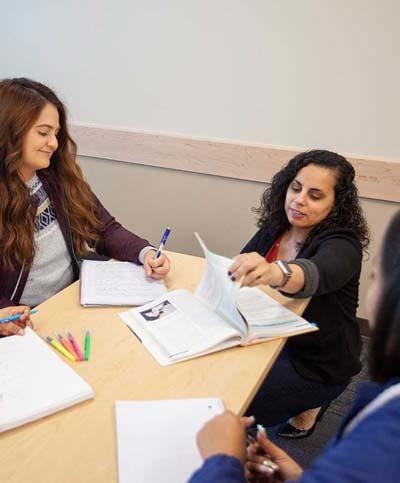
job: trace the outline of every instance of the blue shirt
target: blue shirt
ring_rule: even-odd
[[[338,432],[320,457],[316,459],[311,468],[303,473],[299,483],[374,483],[378,482],[391,483],[400,483],[400,398],[394,398],[367,416],[348,434],[343,434],[345,428],[351,419],[388,387],[400,382],[400,378],[394,378],[383,386],[373,383],[362,383],[355,401],[351,409],[342,422]],[[246,483],[242,466],[236,458],[223,455],[217,455],[207,459],[202,466],[190,479],[190,483]]]

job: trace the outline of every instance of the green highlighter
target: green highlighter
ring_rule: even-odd
[[[90,360],[89,359],[90,349],[91,335],[90,330],[86,330],[85,339],[84,359],[86,361]]]

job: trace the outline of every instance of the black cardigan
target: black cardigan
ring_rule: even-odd
[[[356,314],[362,257],[361,245],[354,232],[349,229],[330,229],[317,236],[301,249],[294,263],[299,262],[300,267],[302,259],[308,260],[305,264],[314,269],[318,283],[314,286],[313,293],[302,295],[311,295],[312,297],[303,315],[306,320],[317,323],[320,330],[314,333],[293,337],[288,340],[289,353],[292,363],[301,376],[307,379],[319,381],[330,384],[338,384],[346,382],[362,368],[359,359],[361,348],[361,339]],[[265,229],[260,229],[243,249],[242,253],[257,251],[260,255],[265,256],[279,235],[279,230],[272,231]],[[283,293],[288,296],[297,296]]]

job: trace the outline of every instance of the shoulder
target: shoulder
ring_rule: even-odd
[[[344,438],[345,441],[347,438],[361,441],[367,441],[373,435],[376,451],[380,451],[391,453],[394,448],[400,447],[400,383],[397,378],[394,378],[383,386],[377,385],[373,383],[367,383],[361,388],[357,399],[364,405],[361,409],[349,423],[349,429],[353,421],[355,425]],[[374,393],[374,397],[368,401],[368,400]],[[357,423],[357,418],[361,418],[358,422]]]
[[[356,234],[353,230],[344,228],[336,228],[327,230],[315,236],[304,249],[304,252],[310,252],[314,253],[322,248],[326,249],[329,248],[332,250],[345,250],[345,255],[350,255],[352,254],[356,257],[361,259],[362,255],[362,246]],[[335,253],[342,253],[341,251]]]
[[[400,471],[400,458],[398,458],[398,449],[400,445],[400,399],[391,401],[372,413],[362,421],[349,433],[327,448],[313,464],[309,471],[304,473],[301,483],[321,481],[332,483],[343,481],[375,483],[376,481],[397,482]]]
[[[376,435],[380,435],[383,443],[392,437],[394,437],[399,448],[400,446],[400,394],[399,396],[388,401],[378,409],[374,411],[360,423],[360,432],[370,431],[373,430]]]

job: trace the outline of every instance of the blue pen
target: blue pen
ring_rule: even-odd
[[[21,317],[22,313],[3,318],[0,318],[0,323],[7,323],[11,321],[17,320]],[[32,310],[31,312],[30,310],[30,315],[35,314],[39,311],[37,310]]]
[[[169,236],[170,232],[171,231],[169,227],[167,227],[163,235],[156,253],[155,254],[153,258],[156,259],[160,257],[162,250],[164,247],[166,243]]]

